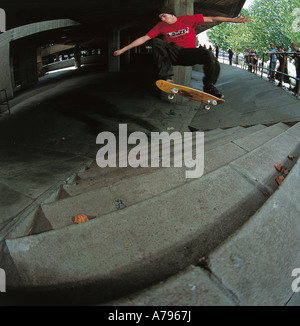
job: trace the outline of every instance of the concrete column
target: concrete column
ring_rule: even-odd
[[[37,47],[37,72],[39,77],[42,76],[42,70],[43,66],[42,59],[42,50],[40,46],[38,49]]]
[[[1,70],[0,79],[0,89],[6,89],[7,95],[9,99],[13,98],[14,93],[13,92],[13,87],[11,71],[10,49],[10,45],[11,33],[12,32],[8,31],[0,35],[0,72]]]
[[[80,68],[81,66],[81,55],[80,48],[77,44],[74,49],[74,65],[76,68]]]
[[[35,46],[26,46],[24,47],[20,47],[18,50],[18,56],[16,57],[19,62],[20,74],[20,81],[22,88],[25,88],[33,85],[38,82],[37,67],[37,54],[36,56],[37,51]]]
[[[129,65],[130,64],[130,60],[131,50],[128,50],[130,51],[126,51],[124,54],[125,60],[126,65]],[[125,44],[129,44],[131,43],[131,39],[130,36],[126,36],[125,39]]]
[[[176,16],[191,15],[195,14],[194,13],[194,0],[165,0],[164,5],[168,6],[175,10]],[[174,74],[173,78],[174,82],[179,84],[181,85],[190,86],[192,75],[192,67],[176,66],[174,66]],[[181,97],[177,96],[174,100],[178,103],[181,103],[187,101],[188,99]]]
[[[109,72],[116,72],[120,71],[120,59],[119,55],[118,57],[113,56],[113,52],[118,49],[120,48],[120,30],[114,29],[112,29],[109,36],[108,45],[108,68]]]

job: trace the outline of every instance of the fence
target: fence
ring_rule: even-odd
[[[255,54],[257,59],[256,63],[253,59],[254,59],[254,55],[238,55],[238,61],[236,56],[234,56],[233,64],[258,75],[262,78],[267,78],[271,81],[275,80],[274,79],[274,75],[276,74],[276,78],[279,82],[278,86],[284,87],[286,83],[284,77],[290,80],[289,84],[290,88],[295,85],[296,90],[295,95],[299,100],[300,94],[300,89],[299,85],[300,79],[295,72],[295,76],[290,74],[286,73],[284,69],[284,64],[279,66],[284,70],[282,71],[277,68],[271,69],[269,63],[270,57],[265,54],[267,53],[259,53]],[[282,61],[287,62],[289,57],[290,59],[294,52],[276,52],[275,54],[277,57],[277,63],[278,61],[278,54],[282,55]],[[225,63],[229,63],[229,56],[227,52],[220,51],[219,56],[219,61]]]
[[[11,114],[10,109],[10,108],[8,100],[7,93],[5,89],[1,89],[0,92],[0,109],[2,105],[6,105],[8,109],[9,113],[10,114]],[[0,111],[1,113],[1,109]]]

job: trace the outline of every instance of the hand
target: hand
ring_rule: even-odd
[[[245,18],[243,16],[243,12],[239,17],[235,19],[235,20],[236,23],[240,23],[251,22],[251,19]]]
[[[120,50],[116,50],[113,54],[114,56],[118,56],[122,54],[122,51]]]

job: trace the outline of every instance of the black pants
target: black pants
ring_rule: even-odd
[[[215,57],[212,52],[204,48],[181,48],[175,45],[167,43],[167,42],[158,38],[154,38],[152,41],[153,56],[158,70],[158,79],[164,79],[173,75],[173,65],[188,66],[192,66],[196,64],[204,64],[204,75],[203,82],[204,86],[208,86],[216,83],[220,72],[220,65],[218,61]]]

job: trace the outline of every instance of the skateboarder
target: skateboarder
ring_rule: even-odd
[[[173,74],[172,65],[192,66],[196,64],[204,64],[203,91],[218,97],[222,99],[223,95],[220,92],[214,85],[217,81],[220,71],[220,66],[218,61],[215,57],[212,52],[204,48],[196,48],[196,35],[195,28],[199,25],[207,23],[219,23],[223,22],[242,23],[248,22],[251,20],[243,17],[242,15],[237,18],[221,17],[205,17],[201,14],[181,16],[177,17],[174,11],[170,8],[164,6],[159,9],[157,13],[161,21],[157,24],[145,35],[137,39],[121,49],[114,52],[114,56],[118,56],[127,51],[133,48],[141,45],[152,39],[152,46],[154,59],[158,70],[158,78],[171,81]],[[165,36],[165,40],[156,37],[160,35]]]

